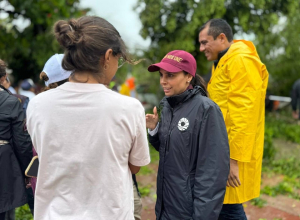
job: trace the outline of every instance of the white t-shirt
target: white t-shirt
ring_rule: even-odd
[[[36,191],[34,216],[36,220],[133,220],[133,190],[132,178],[128,162],[136,166],[146,166],[150,161],[149,151],[146,133],[144,108],[137,99],[124,96],[108,89],[100,84],[72,83],[68,82],[55,89],[49,90],[38,95],[30,101],[27,111],[27,126],[36,150],[39,156],[39,170]]]

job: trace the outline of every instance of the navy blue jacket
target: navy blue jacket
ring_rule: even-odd
[[[179,95],[165,98],[161,101],[160,110],[161,108],[159,129],[157,134],[153,136],[149,136],[149,140],[152,145],[159,153],[160,157],[157,181],[157,199],[155,211],[157,219],[164,220],[180,220],[184,219],[205,220],[217,220],[222,206],[225,193],[226,184],[229,172],[229,147],[227,133],[223,117],[219,108],[213,101],[206,97],[205,92],[197,85],[194,89],[186,91]]]

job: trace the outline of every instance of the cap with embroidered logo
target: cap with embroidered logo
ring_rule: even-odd
[[[184,71],[190,74],[194,77],[195,77],[197,67],[195,57],[194,59],[193,55],[185,51],[181,50],[175,50],[170,52],[169,52],[159,63],[153,64],[148,67],[148,71],[150,72],[154,72],[159,71],[160,68],[168,72],[174,73],[177,72]]]

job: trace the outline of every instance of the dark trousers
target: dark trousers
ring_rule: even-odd
[[[245,215],[244,209],[242,204],[223,204],[218,220],[247,220],[246,213]]]
[[[0,220],[5,220],[5,216],[6,212],[2,212],[4,213],[0,213]]]

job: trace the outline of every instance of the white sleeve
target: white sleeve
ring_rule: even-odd
[[[139,110],[139,113],[135,115],[137,115],[136,124],[137,122],[136,129],[136,133],[132,146],[129,156],[129,161],[132,165],[137,166],[144,166],[150,163],[150,156],[148,143],[146,129],[146,121],[145,116],[144,109],[141,104]]]
[[[157,134],[159,126],[159,121],[157,125],[153,130],[148,129],[148,134],[151,136],[153,136]]]

